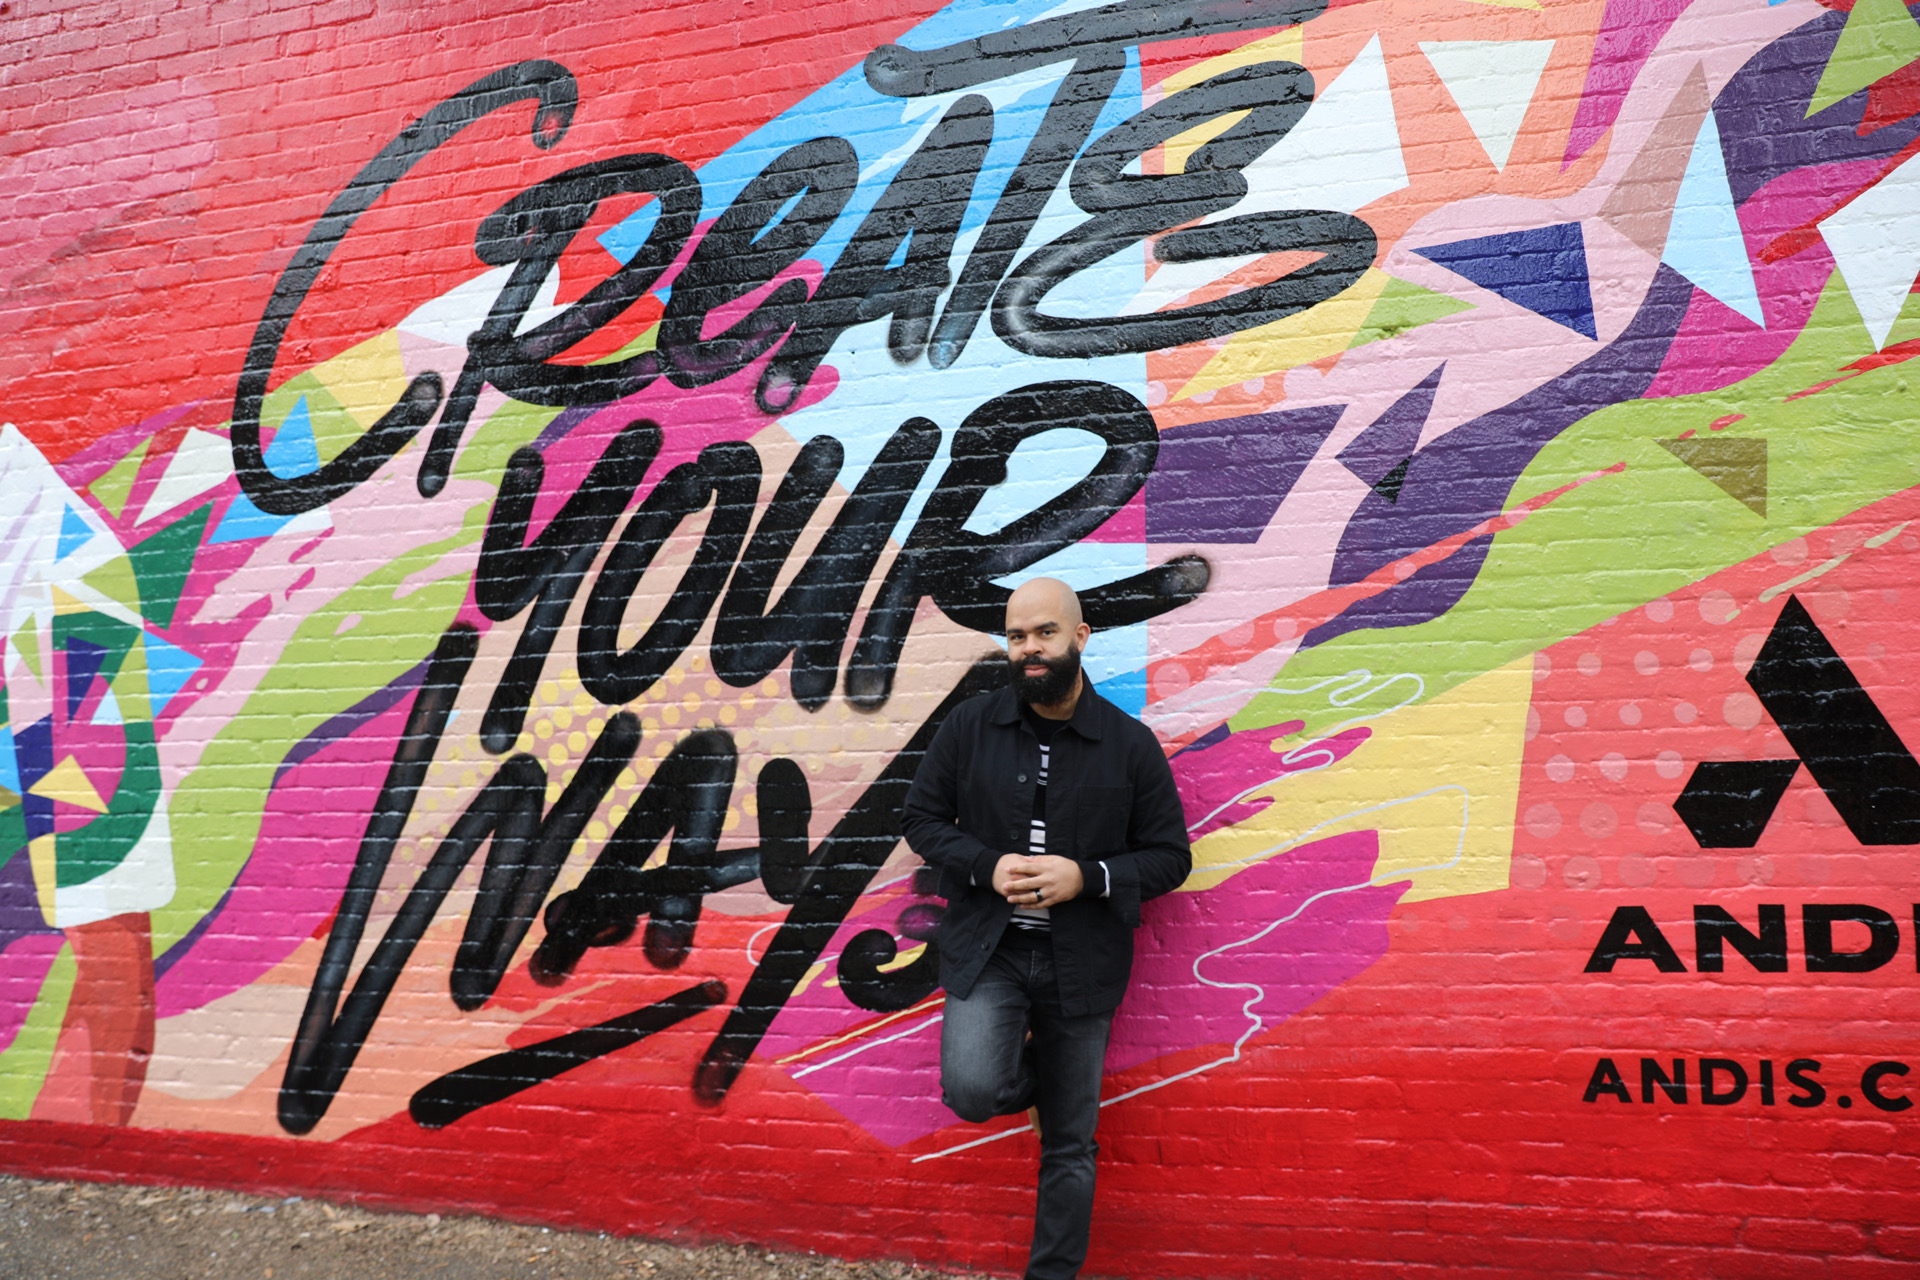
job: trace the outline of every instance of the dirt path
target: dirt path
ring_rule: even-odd
[[[852,1263],[727,1245],[691,1250],[648,1241],[515,1225],[484,1219],[378,1213],[296,1198],[277,1200],[193,1189],[44,1182],[0,1176],[0,1280],[184,1280],[215,1277],[225,1280],[562,1280],[959,1280],[894,1263]]]

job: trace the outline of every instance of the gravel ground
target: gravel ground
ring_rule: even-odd
[[[895,1263],[857,1263],[736,1246],[692,1250],[643,1240],[546,1229],[480,1219],[372,1212],[299,1198],[274,1200],[206,1190],[38,1181],[0,1176],[0,1279],[159,1280],[412,1280],[444,1276],[449,1280],[766,1280],[960,1280]]]

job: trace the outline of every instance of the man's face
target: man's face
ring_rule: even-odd
[[[1044,706],[1057,703],[1071,693],[1080,670],[1080,657],[1086,636],[1086,626],[1070,627],[1057,610],[1044,604],[1031,605],[1016,601],[1008,610],[1006,639],[1014,687],[1023,701]]]

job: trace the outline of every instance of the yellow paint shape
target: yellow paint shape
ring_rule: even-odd
[[[66,803],[98,813],[105,812],[108,806],[72,756],[63,759],[47,774],[28,789],[30,793],[45,799]]]
[[[407,383],[397,329],[391,329],[338,355],[315,368],[311,371],[344,410],[364,427],[370,427],[399,401]]]
[[[1256,377],[1269,377],[1295,367],[1340,354],[1351,345],[1392,277],[1371,267],[1352,286],[1324,302],[1301,313],[1237,334],[1173,395],[1176,401],[1243,383]]]
[[[130,557],[124,555],[116,557],[82,578],[83,583],[137,613],[140,607],[140,601],[137,582]]]
[[[33,619],[29,619],[11,638],[10,647],[19,657],[36,680],[44,680],[40,658],[40,648],[37,627]]]
[[[1197,891],[1223,883],[1238,870],[1308,842],[1347,832],[1378,830],[1380,849],[1373,881],[1412,880],[1403,903],[1492,891],[1507,888],[1527,710],[1531,701],[1533,657],[1529,656],[1479,676],[1433,699],[1366,721],[1373,735],[1344,760],[1320,772],[1289,775],[1254,794],[1275,796],[1275,803],[1245,822],[1211,833],[1193,846],[1195,872],[1182,888]]]
[[[62,616],[91,611],[92,606],[58,584],[50,587],[56,615]]]
[[[1242,67],[1269,61],[1303,62],[1304,56],[1304,36],[1301,27],[1294,26],[1183,70],[1161,82],[1159,86],[1166,94],[1177,92],[1211,77]],[[1183,172],[1188,159],[1194,151],[1244,118],[1249,112],[1237,111],[1218,116],[1173,137],[1164,144],[1164,173]]]
[[[31,866],[40,907],[45,920],[52,924],[55,920],[56,869],[55,835],[46,835],[30,841],[28,845]]]

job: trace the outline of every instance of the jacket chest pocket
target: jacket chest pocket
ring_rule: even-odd
[[[1074,812],[1074,856],[1078,858],[1102,858],[1126,851],[1132,789],[1127,786],[1094,786],[1079,788],[1075,797]]]

